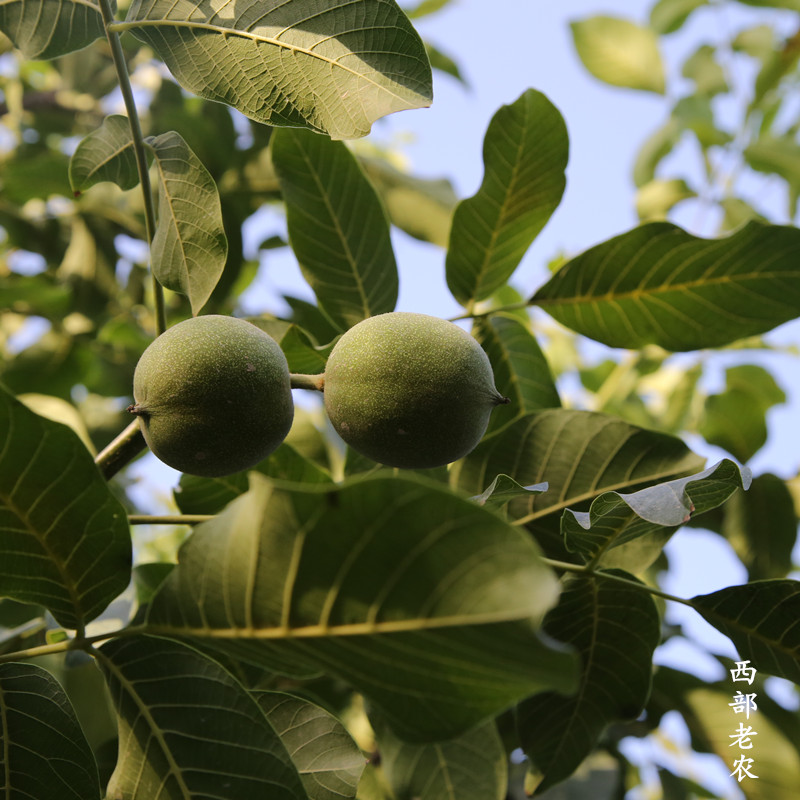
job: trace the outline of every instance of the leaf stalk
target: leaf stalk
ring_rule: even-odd
[[[131,132],[134,153],[143,196],[146,234],[149,246],[152,243],[156,227],[156,217],[143,134],[134,98],[120,37],[114,25],[115,21],[110,0],[99,0],[100,9],[127,114]],[[155,309],[156,331],[158,336],[166,330],[166,309],[163,289],[151,269],[151,275]]]

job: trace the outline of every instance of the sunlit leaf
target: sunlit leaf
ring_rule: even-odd
[[[139,178],[128,118],[118,115],[112,115],[105,118],[101,126],[83,139],[78,145],[70,160],[69,171],[70,183],[74,192],[79,193],[102,181],[111,181],[125,190],[135,187],[139,183]]]
[[[649,20],[651,28],[661,35],[672,33],[680,29],[692,13],[697,9],[708,4],[708,0],[659,0],[651,7]]]
[[[587,70],[598,79],[615,86],[651,91],[661,94],[665,92],[665,76],[657,39],[653,31],[637,25],[630,20],[608,16],[595,16],[570,23],[577,53]]]
[[[731,586],[710,594],[695,596],[691,601],[694,608],[712,625],[731,638],[742,659],[749,659],[757,669],[800,683],[800,630],[797,621],[800,616],[800,581],[775,579],[758,581],[739,586]]]
[[[800,315],[800,266],[797,257],[800,246],[800,231],[792,227],[772,226],[753,222],[729,236],[718,239],[699,239],[668,222],[648,223],[587,250],[563,266],[531,299],[531,304],[539,306],[569,328],[612,347],[639,348],[652,342],[675,352],[724,345],[744,337],[760,334]]]
[[[665,123],[658,128],[645,140],[635,158],[633,169],[633,180],[636,187],[642,187],[655,179],[658,165],[673,149],[678,143],[681,133],[681,126],[674,117],[670,117]]]
[[[538,409],[560,406],[560,400],[550,366],[535,337],[528,327],[516,319],[507,316],[495,315],[478,319],[473,328],[473,333],[489,357],[492,365],[496,387],[502,396],[509,398],[510,403],[496,407],[490,418],[487,434],[492,434],[519,418]]]
[[[695,84],[696,91],[702,95],[709,96],[728,91],[728,85],[724,70],[716,58],[716,48],[706,44],[699,47],[684,63],[682,71],[683,76],[692,80]]]
[[[50,673],[33,664],[7,663],[0,666],[0,773],[3,777],[0,783],[4,796],[10,798],[34,798],[40,800],[91,800],[101,795],[95,759],[64,690]]]
[[[278,800],[304,800],[307,796],[284,745],[253,698],[220,665],[186,645],[166,639],[142,636],[112,640],[99,650],[98,661],[105,676],[119,720],[119,757],[106,797],[124,797],[133,800],[184,800],[189,797],[223,797],[227,800],[246,800],[265,795]]]
[[[45,606],[64,628],[79,628],[95,617],[127,586],[130,576],[131,544],[125,510],[109,488],[77,434],[66,426],[38,416],[4,390],[0,388],[0,578],[3,595]]]
[[[579,691],[572,698],[544,692],[525,701],[517,708],[517,726],[522,746],[531,763],[529,771],[538,778],[537,792],[541,792],[568,777],[593,750],[601,733],[611,721],[636,718],[646,703],[650,688],[653,652],[660,639],[660,617],[652,597],[643,589],[611,579],[618,576],[636,584],[635,578],[620,571],[603,575],[572,577],[565,581],[560,603],[545,619],[545,629],[560,640],[574,645],[581,655],[583,666]]]
[[[448,55],[436,46],[426,42],[426,52],[432,67],[437,70],[451,76],[466,86],[468,85],[463,75],[459,66],[452,57]]]
[[[381,474],[329,491],[291,492],[275,489],[253,472],[249,491],[213,520],[198,526],[182,548],[178,563],[149,607],[147,631],[191,638],[207,646],[254,656],[260,650],[267,665],[275,655],[313,663],[360,689],[403,737],[427,739],[453,737],[525,696],[545,687],[569,692],[574,678],[572,657],[557,645],[538,639],[532,622],[554,604],[558,590],[554,575],[542,564],[531,538],[487,510],[433,482]]]
[[[153,272],[158,280],[164,287],[183,294],[189,298],[193,313],[197,314],[209,298],[224,268],[227,255],[227,242],[223,228],[219,195],[215,183],[206,169],[177,132],[170,132],[146,139],[155,156],[155,163],[158,173],[158,202],[157,225],[152,244],[151,253]]]
[[[334,716],[318,706],[305,700],[278,692],[257,691],[252,693],[259,706],[283,742],[302,781],[310,800],[346,800],[355,798],[360,777],[366,765],[366,759],[344,726]]]
[[[649,221],[666,219],[667,215],[678,203],[696,196],[696,192],[682,179],[675,179],[663,180],[655,179],[638,188],[635,201],[637,215],[641,221]]]
[[[98,38],[106,36],[98,3],[92,0],[10,0],[0,4],[0,30],[7,35],[15,47],[19,48],[26,59],[51,59],[86,47]],[[111,6],[115,9],[116,3],[112,0]]]
[[[504,106],[494,115],[483,142],[484,178],[477,194],[459,203],[454,213],[446,262],[447,283],[455,298],[464,305],[486,298],[510,278],[528,248],[558,206],[565,187],[565,172],[568,156],[568,138],[565,124],[559,112],[543,94],[531,89],[527,91],[511,105]]]
[[[377,725],[377,736],[382,768],[396,797],[423,800],[505,800],[508,780],[508,772],[505,750],[494,724],[490,722],[454,739],[422,745],[409,744],[400,740],[385,726]]]
[[[218,7],[199,0],[133,0],[124,24],[117,25],[118,30],[129,30],[153,48],[183,87],[207,99],[226,103],[256,121],[275,126],[307,127],[339,139],[363,137],[376,119],[393,112],[430,105],[432,97],[431,70],[421,39],[394,0],[332,0],[321,6],[316,0],[288,0],[282,3],[247,0]]]
[[[578,553],[585,559],[602,559],[600,563],[634,569],[632,562],[619,561],[625,557],[625,545],[643,537],[652,537],[653,545],[651,551],[640,547],[634,550],[636,571],[647,567],[657,556],[670,534],[692,517],[718,507],[740,488],[747,489],[750,483],[749,470],[742,471],[734,462],[725,460],[695,475],[658,484],[629,494],[614,492],[603,493],[593,501],[589,512],[578,512],[567,510],[562,518],[562,530],[567,548]]]
[[[800,195],[800,146],[793,137],[763,137],[748,146],[744,152],[744,157],[749,166],[760,172],[778,175],[788,182],[790,195],[789,202],[789,212],[792,217],[796,214]]]
[[[451,182],[446,179],[426,179],[402,172],[385,161],[374,158],[361,158],[360,163],[380,195],[392,224],[415,238],[435,244],[441,247],[447,247],[453,211],[458,201]]]
[[[343,330],[370,316],[394,310],[398,289],[397,269],[390,239],[388,222],[377,194],[346,145],[304,131],[287,129],[274,132],[271,141],[271,152],[285,202],[290,242],[305,277],[315,292],[320,305],[332,320]]]

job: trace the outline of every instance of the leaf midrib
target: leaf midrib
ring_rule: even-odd
[[[684,293],[699,288],[711,288],[726,284],[739,283],[756,280],[767,281],[785,279],[789,277],[800,277],[800,269],[796,272],[789,271],[775,272],[739,273],[735,275],[723,275],[710,279],[699,279],[673,284],[661,284],[652,288],[642,287],[620,292],[608,292],[596,295],[586,294],[575,295],[571,297],[535,297],[531,299],[530,304],[542,307],[560,305],[574,305],[626,300],[636,301],[673,293]]]
[[[184,20],[141,20],[115,23],[109,26],[109,31],[119,33],[145,28],[185,28],[201,30],[218,34],[224,37],[234,36],[243,39],[247,39],[256,44],[266,44],[308,56],[343,70],[358,79],[362,80],[402,101],[405,100],[398,93],[394,92],[385,85],[379,83],[366,74],[360,73],[332,58],[314,52],[310,49],[244,30],[206,23]]]

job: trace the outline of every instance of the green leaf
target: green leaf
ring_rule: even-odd
[[[51,320],[60,320],[67,316],[71,309],[72,295],[68,288],[57,282],[49,275],[37,275],[27,276],[11,273],[0,277],[0,308],[19,314],[43,316]]]
[[[691,518],[717,507],[726,501],[738,489],[747,489],[750,484],[749,470],[742,471],[733,461],[725,460],[697,474],[654,485],[630,494],[614,492],[603,493],[593,501],[589,512],[578,512],[567,509],[562,519],[562,530],[568,550],[579,553],[586,561],[597,559],[605,566],[624,566],[630,570],[639,571],[649,566],[656,558],[672,532]],[[635,557],[634,563],[619,560],[629,556],[632,549],[624,546],[644,537],[653,537],[653,548],[639,546],[632,550]]]
[[[633,719],[640,713],[646,702],[650,691],[653,652],[660,640],[660,617],[654,601],[645,590],[611,579],[616,576],[637,584],[636,578],[616,569],[606,575],[572,576],[565,581],[560,603],[545,618],[545,629],[552,635],[575,646],[581,655],[583,666],[579,690],[572,698],[545,692],[522,702],[517,709],[517,727],[522,747],[531,762],[530,772],[538,793],[567,778],[593,750],[601,733],[611,721]]]
[[[189,298],[193,314],[197,314],[207,302],[224,268],[227,255],[227,242],[223,227],[219,195],[213,179],[179,134],[173,131],[146,140],[152,149],[158,174],[158,202],[157,225],[152,244],[151,257],[154,275],[164,287],[185,295]]]
[[[800,315],[800,266],[796,257],[800,243],[800,231],[791,227],[773,226],[752,222],[726,238],[700,239],[667,222],[653,222],[641,226],[594,247],[568,262],[531,298],[531,304],[539,306],[569,328],[612,347],[637,348],[653,343],[672,351],[684,351],[721,346],[745,337],[760,334]]]
[[[451,183],[448,179],[425,179],[402,172],[382,159],[361,157],[360,163],[381,197],[392,224],[415,238],[447,248],[453,211],[458,201]]]
[[[696,90],[700,95],[711,96],[728,91],[728,86],[724,70],[716,58],[716,48],[706,44],[699,47],[684,63],[681,74],[695,83]]]
[[[636,187],[640,188],[654,180],[656,176],[656,171],[659,164],[673,149],[679,143],[681,132],[681,127],[679,123],[674,117],[670,117],[664,124],[657,129],[646,139],[636,156],[633,169],[633,180]]]
[[[277,800],[301,800],[307,796],[286,749],[254,699],[222,666],[184,644],[156,637],[139,636],[113,640],[98,650],[98,662],[105,676],[119,720],[119,758],[106,795],[136,800],[184,800],[189,797],[223,797],[227,800],[247,800],[264,795]]]
[[[77,194],[102,181],[111,181],[125,190],[135,187],[139,182],[139,178],[128,118],[118,115],[111,115],[104,119],[101,127],[91,133],[80,142],[70,160],[69,167],[69,177],[72,190]]]
[[[242,472],[216,478],[206,478],[184,474],[180,478],[179,488],[175,495],[175,501],[183,514],[217,514],[233,500],[248,490],[250,469]],[[285,441],[264,461],[252,468],[270,478],[273,484],[286,486],[293,483],[305,485],[331,483],[331,476],[326,471],[299,453]]]
[[[665,93],[665,82],[664,69],[655,33],[626,19],[600,15],[573,22],[571,28],[577,53],[587,70],[595,77],[611,85],[655,92],[661,94]]]
[[[699,8],[708,5],[708,0],[658,0],[650,11],[649,25],[657,33],[662,35],[672,33],[680,29],[694,11]]]
[[[31,60],[47,60],[85,48],[98,38],[106,36],[98,3],[90,0],[10,0],[0,5],[0,29],[22,53],[25,58]]]
[[[394,310],[398,289],[397,268],[391,243],[388,222],[377,194],[346,145],[303,131],[286,129],[274,131],[271,141],[271,152],[285,202],[290,242],[304,276],[314,291],[323,310],[343,331],[370,316]]]
[[[558,584],[529,537],[494,514],[432,482],[381,474],[336,487],[336,491],[285,492],[250,474],[251,488],[216,518],[197,527],[180,551],[179,562],[149,607],[147,631],[192,638],[208,646],[255,657],[259,651],[268,665],[275,654],[313,664],[350,683],[388,718],[393,728],[406,738],[429,739],[453,737],[538,689],[571,690],[574,677],[572,657],[557,645],[539,639],[531,623],[555,603]]]
[[[791,494],[785,481],[773,474],[768,473],[755,477],[746,495],[738,493],[726,504],[720,533],[728,540],[748,570],[750,581],[770,578],[784,578],[793,569],[792,552],[796,542],[798,519]]]
[[[473,333],[490,358],[498,391],[510,400],[510,404],[497,406],[492,413],[486,435],[495,433],[521,417],[538,409],[560,406],[560,400],[549,364],[536,339],[527,326],[516,319],[499,314],[478,319],[473,328]]]
[[[682,179],[659,180],[655,179],[639,187],[635,199],[636,211],[640,221],[649,221],[665,219],[670,211],[680,202],[697,196],[696,192]]]
[[[494,724],[489,722],[454,739],[422,745],[406,743],[396,737],[385,725],[376,724],[376,731],[382,768],[396,797],[420,800],[505,800],[508,780],[508,770],[505,749]]]
[[[457,80],[466,87],[468,87],[467,81],[462,74],[459,66],[454,59],[438,48],[429,42],[425,42],[425,48],[432,68],[449,75]]]
[[[0,665],[0,744],[0,771],[4,796],[10,798],[35,798],[39,800],[88,800],[100,797],[100,787],[95,759],[64,690],[50,673],[33,664],[8,663]]]
[[[758,776],[758,780],[745,777],[741,786],[746,787],[748,800],[795,800],[800,779],[800,756],[780,725],[776,724],[759,710],[748,720],[741,720],[745,728],[749,725],[758,734],[751,738],[754,747],[750,750],[740,750],[732,746],[731,736],[738,728],[741,714],[735,714],[730,706],[735,691],[744,685],[747,692],[747,684],[728,682],[726,690],[702,687],[687,692],[685,703],[693,732],[698,729],[706,736],[712,749],[723,761],[729,773],[733,773],[736,760],[743,756],[753,758],[752,773]],[[755,702],[762,703],[760,697]]]
[[[405,10],[406,13],[410,19],[414,19],[434,13],[449,5],[454,0],[419,0],[413,7]]]
[[[265,5],[258,0],[244,0],[236,5],[235,14],[215,11],[192,0],[133,0],[126,21],[116,29],[129,31],[152,47],[184,88],[208,99],[226,103],[256,121],[275,126],[306,127],[342,140],[367,135],[374,121],[390,113],[430,105],[432,98],[431,68],[421,39],[394,0],[331,0],[322,6],[314,0],[293,0]]]
[[[744,157],[748,165],[755,170],[769,174],[775,174],[783,178],[789,184],[789,212],[791,217],[796,216],[800,194],[800,146],[793,137],[763,137],[745,148]]]
[[[559,112],[542,93],[529,89],[512,104],[501,108],[494,116],[488,128],[484,142],[483,154],[485,171],[482,185],[474,196],[459,203],[454,213],[446,262],[447,283],[455,298],[465,306],[489,296],[509,279],[532,242],[544,226],[559,203],[565,187],[565,172],[568,156],[568,137],[565,124]]]
[[[756,669],[800,683],[800,629],[797,624],[800,613],[800,581],[775,579],[752,582],[742,586],[731,586],[711,594],[695,596],[691,599],[692,605],[708,622],[732,640],[742,658],[751,660]]]
[[[4,595],[21,601],[44,605],[64,628],[78,629],[97,616],[127,586],[130,579],[131,543],[125,510],[110,490],[79,437],[68,427],[38,416],[0,387],[0,566],[0,583]]]
[[[699,423],[699,432],[710,443],[725,449],[741,462],[747,462],[767,442],[767,429],[766,414],[773,405],[785,402],[786,398],[770,372],[758,365],[740,365],[726,370],[726,388],[724,392],[708,396],[705,403],[704,414]]]
[[[548,483],[543,483],[530,486],[522,486],[507,475],[502,474],[495,477],[485,490],[471,499],[480,505],[487,505],[498,507],[503,506],[513,498],[528,497],[530,493],[542,493],[548,490]]]
[[[553,409],[530,414],[484,442],[454,467],[453,481],[462,490],[476,494],[484,489],[488,477],[505,472],[523,486],[548,482],[549,491],[522,501],[512,501],[513,516],[532,521],[577,506],[605,492],[638,488],[702,470],[703,460],[691,452],[680,439],[634,426],[620,419],[597,413],[577,410]]]
[[[789,10],[800,11],[800,0],[738,0],[741,4],[757,7],[791,9]]]
[[[335,717],[316,705],[305,700],[283,693],[258,691],[252,693],[262,711],[283,742],[298,772],[310,800],[347,800],[355,798],[359,780],[367,762],[345,727]]]

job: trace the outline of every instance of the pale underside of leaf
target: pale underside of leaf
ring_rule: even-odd
[[[164,287],[183,294],[189,298],[193,313],[197,314],[209,298],[224,268],[227,256],[227,242],[223,226],[220,200],[217,188],[210,174],[178,133],[171,132],[147,139],[153,151],[158,172],[158,207],[157,224],[151,248],[152,268],[157,279]]]
[[[394,0],[333,0],[322,5],[314,0],[249,0],[216,4],[186,0],[140,0],[133,3],[125,23],[117,27],[129,30],[155,49],[184,88],[209,99],[227,103],[254,120],[276,126],[307,127],[337,139],[365,136],[376,119],[392,112],[429,105],[433,96],[430,66],[422,42]]]
[[[102,18],[98,3],[90,0],[7,0],[0,4],[0,28],[28,60],[50,59],[82,49],[105,34]]]

